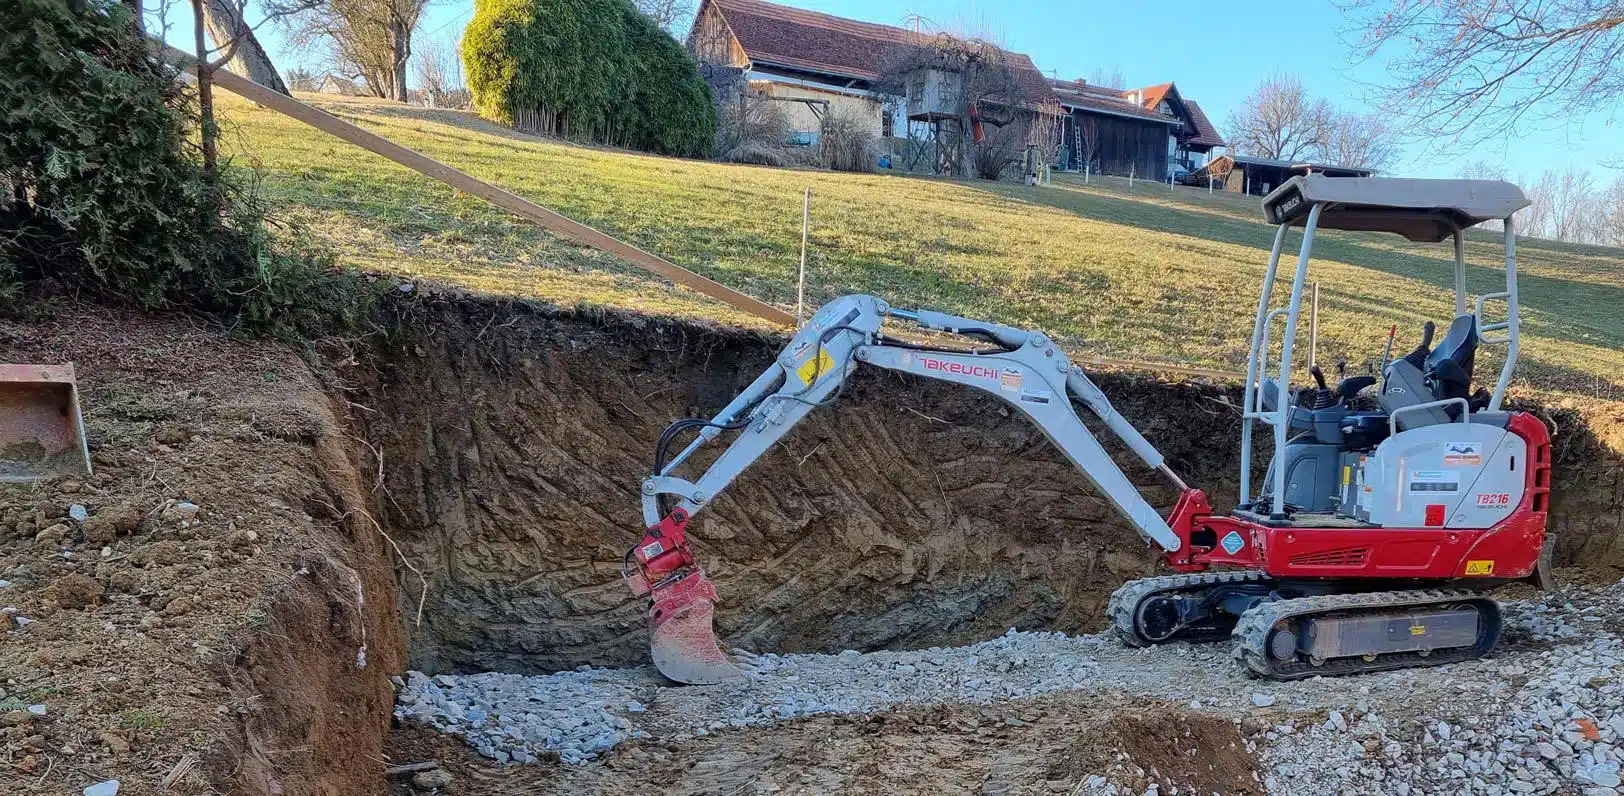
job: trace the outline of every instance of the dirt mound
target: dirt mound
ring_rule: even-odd
[[[0,792],[76,793],[94,782],[117,778],[125,794],[156,794],[167,779],[178,793],[302,794],[363,792],[380,787],[378,756],[393,694],[386,678],[404,662],[392,580],[379,535],[359,522],[363,502],[328,398],[299,356],[275,343],[232,341],[183,319],[113,318],[104,309],[68,307],[47,324],[0,323],[0,362],[76,362],[96,473],[0,490],[0,631],[0,745],[8,765],[0,766]],[[299,434],[278,433],[264,423],[293,413],[315,420]],[[43,718],[22,710],[43,705]]]

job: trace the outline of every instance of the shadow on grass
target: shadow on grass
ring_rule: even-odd
[[[966,186],[1004,199],[1044,205],[1087,218],[1246,247],[1258,252],[1258,264],[1265,263],[1273,237],[1267,225],[1213,213],[1164,206],[1129,195],[1105,197],[1078,190],[1057,190],[1007,184],[981,183]],[[1564,342],[1619,347],[1624,344],[1624,317],[1615,309],[1624,305],[1624,287],[1523,273],[1519,275],[1519,298],[1524,310],[1539,314],[1547,327],[1545,335]],[[1373,233],[1335,232],[1315,237],[1315,257],[1422,281],[1447,295],[1453,292],[1453,271],[1449,264],[1448,244],[1439,244],[1443,259],[1410,253],[1370,243],[1378,239],[1402,244],[1402,239]],[[1487,287],[1486,293],[1498,290],[1504,279],[1503,268],[1468,263],[1467,285]],[[1529,247],[1546,257],[1572,247],[1535,246]],[[1301,235],[1288,236],[1288,251],[1295,251]],[[1469,244],[1475,248],[1489,243],[1477,238]],[[1583,252],[1594,257],[1599,251]]]

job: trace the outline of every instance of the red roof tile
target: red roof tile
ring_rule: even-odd
[[[1146,110],[1128,100],[1120,90],[1096,87],[1081,81],[1067,81],[1050,79],[1049,84],[1060,103],[1117,115],[1177,125],[1178,119]]]
[[[1142,106],[1145,110],[1155,112],[1170,91],[1176,94],[1173,82],[1137,89],[1122,91],[1120,96],[1131,97],[1137,92],[1141,99]]]
[[[1200,146],[1226,146],[1226,142],[1222,138],[1215,126],[1211,123],[1198,104],[1192,100],[1184,100],[1185,104],[1189,111],[1197,133],[1188,143]]]
[[[717,8],[751,62],[868,81],[878,79],[882,70],[908,56],[908,49],[932,38],[892,26],[859,21],[758,0],[704,0]],[[1049,85],[1027,55],[1009,52],[1024,90],[1041,99],[1050,99]]]

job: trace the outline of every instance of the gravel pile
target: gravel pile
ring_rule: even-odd
[[[568,763],[587,763],[629,737],[648,736],[673,740],[818,713],[864,713],[906,704],[1003,702],[1063,690],[1114,692],[1165,700],[1234,721],[1244,729],[1271,794],[1575,794],[1603,796],[1619,795],[1624,743],[1624,586],[1574,587],[1533,600],[1506,603],[1507,632],[1494,658],[1442,667],[1280,684],[1247,679],[1222,644],[1127,650],[1106,634],[1073,637],[1052,633],[1010,633],[990,641],[958,648],[860,654],[744,656],[750,679],[718,687],[670,687],[651,669],[586,669],[541,677],[492,674],[430,677],[413,672],[400,690],[397,716],[463,736],[478,752],[501,762],[526,762],[553,755]],[[1117,771],[1102,771],[1079,784],[1078,794],[1128,794]]]

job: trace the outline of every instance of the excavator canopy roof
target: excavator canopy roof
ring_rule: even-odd
[[[1329,177],[1319,174],[1293,177],[1262,199],[1265,218],[1272,224],[1304,225],[1313,204],[1324,203],[1318,224],[1319,228],[1391,232],[1419,242],[1437,242],[1451,237],[1456,229],[1463,229],[1489,220],[1506,218],[1531,203],[1521,190],[1509,182],[1489,180],[1388,178],[1378,177]]]

